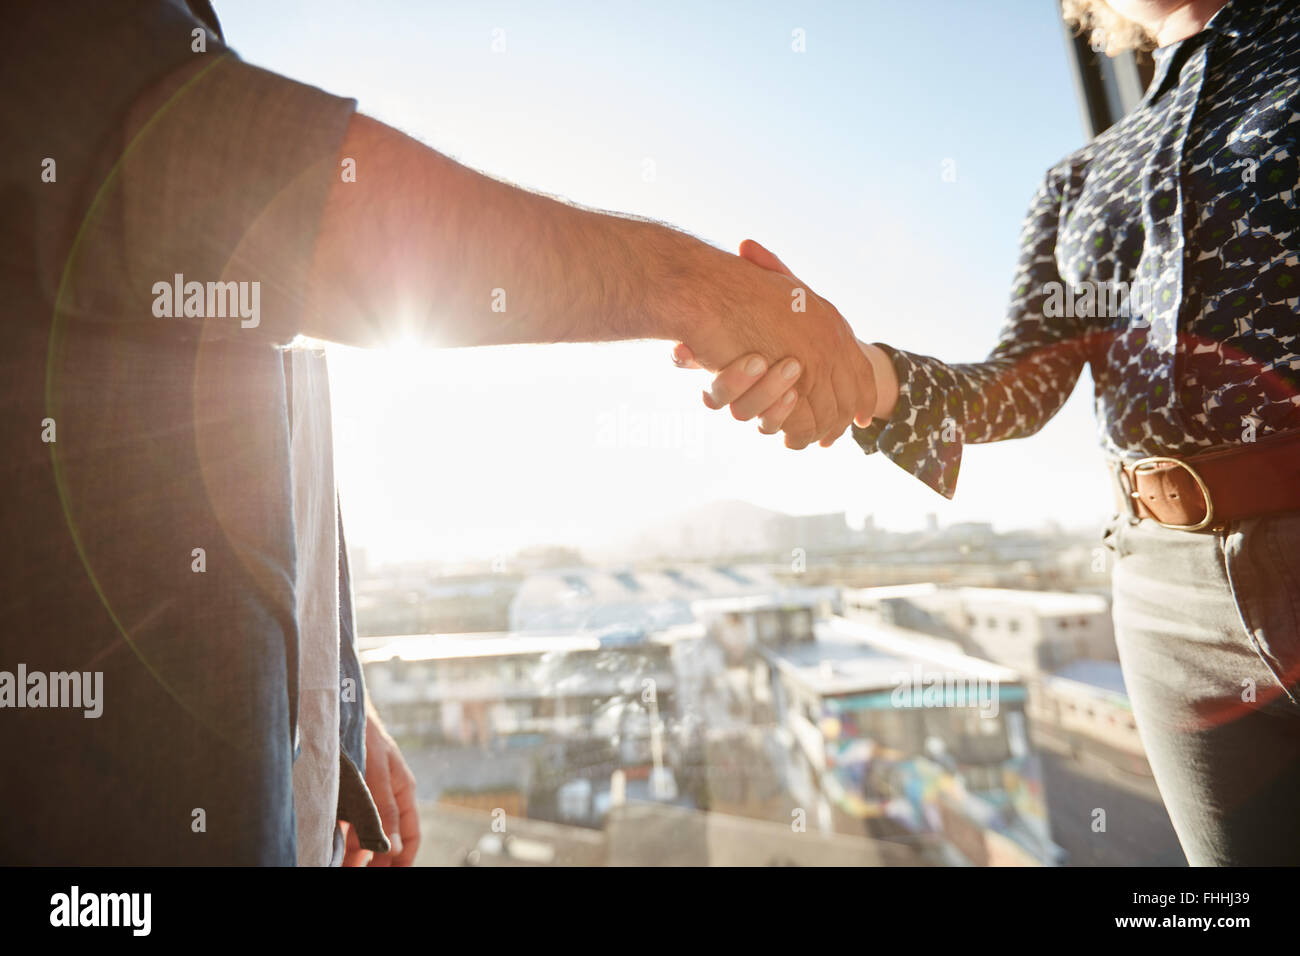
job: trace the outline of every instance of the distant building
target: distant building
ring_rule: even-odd
[[[862,621],[904,627],[946,640],[950,646],[1015,669],[1023,675],[1029,696],[1027,711],[1043,741],[1069,748],[1076,756],[1085,750],[1128,772],[1151,775],[1138,733],[1118,661],[1108,598],[1098,594],[975,588],[941,588],[931,583],[901,586],[845,590],[842,601],[846,616]]]
[[[589,826],[599,826],[610,805],[616,775],[629,798],[688,804],[676,784],[683,746],[679,738],[679,673],[692,694],[701,692],[700,662],[692,649],[704,642],[701,627],[669,627],[650,635],[628,628],[573,634],[412,635],[360,641],[368,690],[391,733],[404,744],[411,759],[433,764],[432,780],[441,802],[471,808],[515,808],[509,812]]]
[[[507,625],[509,608],[521,579],[515,575],[500,573],[444,575],[425,570],[409,569],[386,577],[373,577],[357,587],[355,597],[358,632],[363,635],[380,635],[446,632],[450,633],[502,631]]]
[[[808,826],[826,832],[855,833],[942,848],[945,860],[980,865],[1056,863],[1062,854],[1050,839],[1044,793],[1025,712],[1027,689],[1018,672],[963,654],[955,643],[882,624],[827,615],[810,588],[803,595],[764,599],[696,602],[697,614],[710,637],[725,647],[734,672],[747,675],[751,720],[773,724],[787,740],[786,784],[808,813]],[[938,589],[920,588],[913,595],[934,595]],[[760,666],[737,666],[756,657]]]
[[[1150,775],[1150,770],[1139,735],[1119,664],[1113,661],[1080,660],[1067,665],[1056,673],[1044,675],[1030,687],[1030,712],[1037,730],[1051,735],[1076,753],[1086,750],[1128,771]]]
[[[973,653],[1029,674],[1054,671],[1078,660],[1118,660],[1109,604],[1105,598],[1095,594],[976,588],[960,588],[957,594],[966,615],[970,645]]]
[[[706,635],[724,650],[727,661],[733,665],[743,663],[749,656],[766,648],[814,640],[814,621],[831,613],[839,590],[832,588],[786,589],[775,594],[726,599],[703,599],[692,604],[693,615],[704,625]]]
[[[850,527],[845,512],[823,514],[803,515],[778,515],[768,519],[765,529],[772,549],[784,554],[798,549],[808,556],[820,554],[835,554],[856,547],[862,543],[863,535]]]
[[[1061,854],[1050,838],[1040,771],[1030,740],[1025,712],[1026,688],[1015,671],[957,653],[894,628],[867,625],[839,618],[817,624],[816,639],[763,650],[775,708],[794,740],[793,752],[810,791],[831,806],[821,809],[822,828],[841,830],[855,822],[870,836],[897,838],[901,834],[940,838],[951,861],[983,865],[1056,863]]]
[[[767,567],[758,565],[682,564],[622,570],[581,567],[551,570],[530,575],[522,582],[511,604],[509,614],[511,631],[583,633],[613,627],[637,627],[649,632],[694,621],[691,604],[704,598],[766,595],[784,588]]]
[[[595,635],[526,636],[514,634],[481,635],[421,635],[362,640],[361,658],[369,691],[394,735],[434,743],[514,748],[536,745],[554,737],[579,736],[598,731],[593,726],[614,720],[621,702],[640,700],[646,680],[652,681],[659,713],[669,714],[674,706],[675,679],[670,660],[671,646],[667,640],[605,640]]]
[[[845,589],[842,600],[846,616],[913,629],[960,644],[967,654],[1005,665],[1027,675],[1052,672],[1079,660],[1118,660],[1109,603],[1104,596],[1093,593],[1036,591],[993,588],[942,588],[930,583],[879,588]]]

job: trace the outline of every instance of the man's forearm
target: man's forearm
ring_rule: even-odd
[[[334,183],[321,219],[301,333],[347,344],[376,345],[411,336],[444,346],[657,338],[684,341],[706,369],[718,370],[744,353],[758,353],[770,363],[788,355],[800,359],[803,370],[797,385],[808,411],[803,425],[786,436],[794,448],[827,435],[838,436],[854,418],[869,418],[875,403],[870,363],[856,347],[852,331],[833,306],[790,276],[770,271],[659,224],[581,209],[488,178],[369,118],[356,116],[345,137],[341,155],[355,161],[355,181]]]
[[[585,210],[486,177],[373,120],[358,115],[351,124],[341,153],[356,160],[357,181],[335,183],[322,218],[307,319],[308,335],[366,346],[412,333],[446,346],[652,338],[684,338],[692,319],[710,311],[697,301],[703,277],[729,266],[731,257],[693,238],[654,223]]]

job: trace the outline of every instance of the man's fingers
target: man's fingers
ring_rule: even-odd
[[[377,805],[385,831],[393,846],[389,854],[376,854],[368,865],[375,867],[405,867],[413,864],[420,841],[420,828],[414,779],[397,749],[393,749],[389,754],[388,778],[390,783],[385,802],[380,803],[376,794]]]
[[[373,856],[372,851],[361,849],[355,828],[346,821],[340,821],[340,826],[344,835],[345,851],[342,863],[343,867],[365,867]]]
[[[798,378],[801,371],[800,363],[796,359],[786,358],[764,373],[763,377],[731,402],[731,412],[734,418],[741,421],[747,421],[761,414],[779,401],[785,392],[790,392]],[[792,402],[785,407],[788,412],[793,406]]]
[[[818,443],[820,447],[827,448],[831,447],[844,433],[848,427],[822,437]]]
[[[860,366],[866,363],[855,363],[851,353],[841,361],[837,361],[832,371],[832,384],[836,397],[837,414],[827,431],[820,438],[820,444],[824,447],[829,447],[847,430],[862,405],[861,395],[864,389],[874,392],[870,367],[863,370]],[[859,358],[862,354],[855,347],[854,352]]]
[[[726,406],[749,390],[764,374],[768,368],[768,363],[761,355],[752,354],[738,359],[719,372],[715,378],[709,391],[704,394],[704,403],[709,407],[716,410]]]
[[[392,844],[390,854],[377,854],[371,865],[387,865],[379,863],[379,857],[399,854],[403,848],[400,833],[400,811],[393,790],[393,784],[385,752],[373,752],[369,755],[366,781],[371,792],[381,819],[382,828]]]
[[[786,447],[795,450],[803,449],[812,441],[816,431],[816,425],[811,407],[805,397],[800,397],[797,401],[795,408],[784,423],[783,428],[785,434],[784,443]]]
[[[398,751],[393,749],[390,759],[390,778],[393,782],[393,794],[399,813],[400,850],[395,847],[392,859],[392,866],[409,866],[413,864],[420,841],[420,825],[416,797],[416,783],[413,775]]]
[[[820,381],[815,382],[810,392],[806,395],[812,412],[814,431],[807,441],[811,442],[818,440],[829,432],[838,417],[837,395],[829,376],[824,370]]]

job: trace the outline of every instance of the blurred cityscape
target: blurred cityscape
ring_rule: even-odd
[[[905,533],[850,526],[844,514],[791,516],[724,501],[588,558],[568,547],[536,549],[477,563],[371,566],[364,549],[352,550],[359,638],[368,691],[417,776],[424,831],[418,864],[436,865],[1185,865],[1146,762],[1119,671],[1109,607],[1110,553],[1100,545],[1100,532],[1048,528],[998,534],[987,524],[958,524]]]

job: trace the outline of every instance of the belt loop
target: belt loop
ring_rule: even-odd
[[[1127,513],[1128,522],[1130,526],[1135,526],[1140,523],[1141,517],[1138,512],[1135,500],[1135,489],[1123,459],[1115,458],[1114,463],[1115,470],[1113,474],[1122,500],[1121,508]]]

